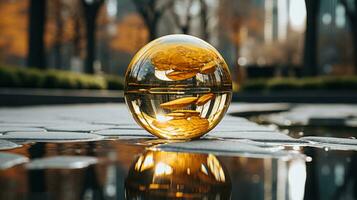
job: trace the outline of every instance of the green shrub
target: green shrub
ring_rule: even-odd
[[[300,89],[310,90],[317,89],[324,89],[323,80],[321,77],[317,77],[313,78],[307,77],[309,78],[297,79],[298,82],[299,80]]]
[[[38,70],[32,69],[24,69],[20,68],[22,69],[17,69],[15,73],[17,74],[17,76],[21,83],[18,85],[21,87],[37,88],[41,87],[44,83],[45,79],[45,75]]]
[[[122,77],[110,75],[106,75],[108,76],[105,76],[105,78],[107,82],[107,86],[109,90],[123,90],[124,88],[124,79]]]
[[[3,87],[20,87],[21,85],[21,81],[20,79],[13,69],[9,68],[0,67],[0,86]]]
[[[67,71],[55,70],[42,70],[25,68],[13,67],[8,67],[0,66],[0,87],[15,87],[38,88],[50,88],[73,89],[123,89],[124,83],[123,79],[121,77],[111,76],[107,76],[89,75],[71,72]]]
[[[254,79],[252,80],[248,80],[245,82],[244,83],[241,87],[242,90],[262,90],[266,87],[267,81],[267,79]]]
[[[292,78],[276,78],[268,81],[265,85],[266,86],[268,90],[285,90],[298,89],[300,88],[300,84],[296,79]]]
[[[320,90],[318,89],[325,90],[357,90],[357,76],[334,77],[332,76],[322,76],[318,77],[296,78],[283,78],[261,79],[254,79],[246,81],[241,87],[243,91],[256,90],[272,91],[291,90]]]
[[[323,85],[324,85],[326,89],[357,89],[357,77],[353,77],[349,76],[347,77],[325,77],[323,81]]]
[[[81,78],[85,79],[82,81],[87,83],[87,88],[90,89],[108,89],[107,82],[104,77],[100,76],[94,76],[88,77],[88,75],[86,75]]]

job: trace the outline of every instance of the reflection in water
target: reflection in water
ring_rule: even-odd
[[[126,199],[173,199],[177,198],[206,199],[213,199],[282,200],[306,200],[331,199],[335,200],[350,199],[357,199],[357,153],[352,151],[327,150],[302,146],[300,152],[312,157],[312,161],[306,162],[301,156],[285,158],[237,156],[216,156],[208,154],[145,151],[145,147],[150,145],[137,145],[137,143],[143,144],[143,141],[116,140],[85,143],[68,143],[64,144],[40,143],[27,144],[20,148],[7,151],[6,152],[20,154],[32,158],[38,158],[61,155],[94,156],[100,161],[96,164],[80,169],[44,169],[32,170],[26,169],[25,165],[20,165],[4,170],[0,170],[0,199],[9,200],[30,199],[43,200],[105,200],[124,199],[126,194]],[[152,140],[144,144],[154,144]],[[138,153],[142,156],[134,158]]]
[[[126,199],[168,199],[185,198],[220,199],[230,199],[231,193],[231,182],[228,173],[216,157],[212,155],[185,153],[169,152],[147,151],[136,160],[129,171],[128,175],[125,182],[126,192]]]
[[[261,157],[248,157],[240,156],[238,157],[224,157],[219,159],[225,164],[230,175],[232,185],[234,189],[232,191],[232,199],[242,199],[259,200],[263,199],[268,200],[302,200],[304,196],[304,187],[306,179],[306,166],[304,158],[300,156],[288,158],[286,157],[281,158]]]
[[[357,167],[357,156],[356,152],[350,151],[342,151],[330,150],[314,148],[305,148],[303,153],[313,156],[313,161],[307,164],[307,177],[304,200],[327,199],[336,200],[353,199],[357,199],[357,175],[356,171]]]
[[[289,195],[289,199],[294,200],[299,200],[304,198],[304,194],[306,177],[306,165],[304,160],[300,159],[295,159],[290,162],[290,166],[288,170],[288,179]]]

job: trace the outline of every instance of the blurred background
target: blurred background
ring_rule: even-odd
[[[133,55],[148,42],[160,36],[176,33],[189,34],[203,39],[210,43],[220,51],[230,68],[234,81],[234,90],[265,89],[325,89],[338,88],[357,89],[357,80],[353,75],[357,73],[357,0],[201,0],[0,0],[0,86],[5,87],[85,88],[94,89],[122,89],[122,78]],[[104,77],[105,81],[100,80]]]

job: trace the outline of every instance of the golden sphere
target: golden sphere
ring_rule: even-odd
[[[126,72],[125,85],[125,100],[136,122],[145,129],[157,137],[169,139],[187,139],[198,138],[212,129],[217,125],[224,115],[231,101],[231,97],[232,83],[228,68],[224,60],[214,47],[202,40],[192,36],[184,35],[168,35],[157,39],[144,46],[133,58]]]

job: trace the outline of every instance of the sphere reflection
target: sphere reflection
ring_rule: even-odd
[[[125,183],[127,199],[175,199],[179,198],[200,199],[230,199],[231,189],[231,182],[228,174],[217,158],[213,155],[185,153],[169,152],[147,151],[136,160],[130,169]]]

